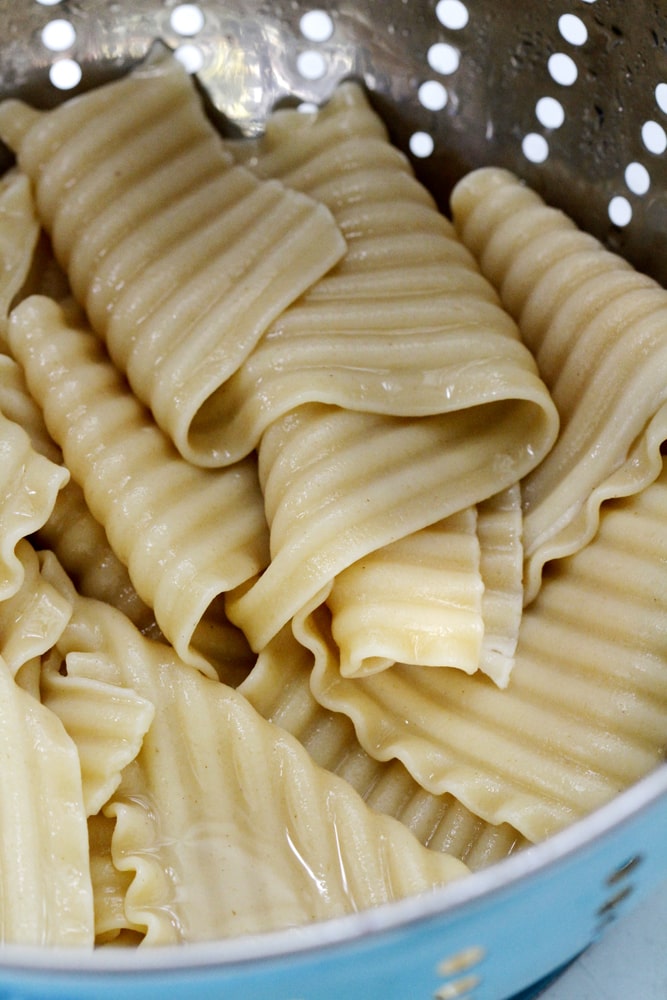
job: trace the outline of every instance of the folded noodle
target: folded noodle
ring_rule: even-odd
[[[77,750],[58,718],[30,694],[16,684],[6,663],[0,657],[0,750],[3,766],[0,788],[0,943],[47,946],[92,946],[94,937],[93,901],[89,865],[88,838]]]
[[[591,539],[598,527],[600,505],[608,498],[625,496],[639,491],[658,476],[661,468],[660,446],[667,438],[667,382],[663,376],[667,359],[667,291],[579,229],[563,213],[552,208],[511,173],[497,168],[483,168],[466,176],[452,193],[452,211],[460,236],[477,257],[483,272],[497,286],[507,310],[514,316],[559,410],[562,430],[553,449],[524,482],[526,573],[526,602],[532,600],[539,589],[544,563],[573,553]]]
[[[13,310],[8,334],[13,354],[23,366],[30,391],[42,407],[47,428],[62,449],[68,468],[83,490],[89,510],[103,526],[112,549],[126,567],[137,594],[153,609],[158,626],[183,659],[216,677],[212,664],[193,646],[193,636],[209,608],[219,605],[218,597],[256,575],[268,561],[268,536],[254,457],[221,470],[200,469],[183,459],[134,397],[82,319],[73,325],[58,304],[42,296],[31,296]]]
[[[155,419],[185,457],[201,465],[222,465],[218,440],[224,430],[208,416],[209,400],[238,366],[276,316],[334,264],[344,252],[345,243],[326,208],[274,181],[262,182],[232,160],[206,116],[194,83],[175,58],[165,56],[147,61],[125,77],[66,102],[51,111],[41,112],[13,99],[0,105],[0,135],[15,152],[21,169],[33,180],[40,219],[52,238],[54,252],[98,334],[105,339],[112,359],[126,374],[136,394],[152,409]]]
[[[123,770],[136,758],[155,715],[154,705],[129,687],[117,686],[115,666],[106,662],[103,652],[98,655],[94,677],[77,676],[75,663],[77,654],[72,652],[66,663],[54,642],[54,647],[44,661],[41,680],[42,703],[61,720],[66,731],[76,746],[80,761],[84,806],[87,818],[96,815],[119,787]],[[56,559],[50,552],[43,555],[44,572],[56,593],[71,609],[76,600],[75,591]]]
[[[42,576],[39,557],[29,540],[21,539],[16,546],[16,555],[23,569],[23,581],[19,590],[13,595],[0,603],[0,655],[13,677],[17,677],[22,668],[49,651],[58,639],[69,619],[72,605]]]
[[[313,651],[315,659],[310,682],[314,696],[326,708],[349,715],[364,750],[380,760],[399,759],[418,782],[435,795],[448,792],[489,823],[509,823],[532,841],[540,840],[611,799],[663,760],[667,719],[667,682],[663,639],[667,625],[667,608],[654,596],[667,588],[667,535],[664,528],[667,505],[667,468],[658,480],[633,497],[609,501],[602,510],[598,535],[586,548],[556,564],[533,604],[524,610],[511,683],[502,691],[480,672],[469,677],[460,671],[435,670],[397,664],[382,673],[352,680],[341,677],[326,604],[320,603],[310,615],[300,614],[293,623],[296,637]]]
[[[317,764],[345,779],[362,797],[371,809],[398,818],[428,849],[443,851],[461,859],[472,870],[478,870],[504,858],[526,846],[526,839],[508,824],[490,824],[476,816],[450,794],[434,795],[420,786],[398,760],[378,761],[363,749],[347,716],[324,709],[315,699],[310,688],[310,677],[313,661],[312,653],[296,640],[290,627],[286,626],[276,638],[260,653],[255,666],[239,689],[262,716],[294,735]]]
[[[347,783],[316,766],[294,737],[263,719],[240,694],[179,661],[169,646],[147,640],[115,609],[73,595],[74,615],[57,646],[67,665],[67,679],[98,678],[132,690],[155,706],[155,716],[137,759],[124,770],[121,785],[102,811],[116,821],[111,844],[115,867],[135,874],[124,903],[130,923],[145,930],[145,944],[171,943],[242,934],[296,925],[370,907],[401,896],[428,890],[466,875],[469,869],[454,857],[425,849],[401,823],[371,811]]]
[[[52,511],[58,492],[69,479],[68,469],[35,452],[27,433],[20,425],[8,419],[0,409],[0,601],[6,600],[18,592],[24,580],[24,567],[17,554],[17,544],[44,524]],[[0,381],[4,376],[5,370],[0,356]]]
[[[406,158],[390,143],[385,126],[371,108],[361,86],[345,82],[318,113],[280,110],[268,119],[266,132],[258,142],[230,143],[228,148],[262,179],[274,178],[326,205],[346,238],[347,250],[340,262],[276,319],[256,347],[217,395],[217,417],[227,428],[226,437],[231,457],[256,446],[264,430],[276,419],[302,403],[317,402],[376,413],[409,416],[440,414],[499,400],[526,401],[526,424],[541,451],[555,428],[555,413],[529,353],[521,342],[515,325],[500,307],[497,296],[425,188],[416,179]]]
[[[533,463],[532,447],[515,405],[498,402],[459,411],[455,414],[414,419],[362,413],[321,404],[305,404],[274,423],[263,435],[259,449],[259,473],[270,530],[271,562],[255,582],[229,594],[226,605],[230,619],[245,631],[252,649],[259,652],[292,616],[304,607],[342,571],[371,552],[436,523],[515,483],[521,470]]]
[[[381,548],[392,545],[511,486],[546,454],[557,433],[557,412],[514,323],[445,218],[389,139],[359,86],[346,83],[323,109],[312,115],[283,110],[271,117],[265,136],[254,144],[229,146],[260,177],[274,177],[328,205],[349,246],[341,261],[280,316],[218,394],[218,418],[226,422],[231,455],[257,444],[271,538],[271,564],[252,587],[244,586],[227,601],[230,616],[247,634],[252,648],[259,651],[301,607],[337,576]],[[469,666],[475,657],[471,646],[464,660]]]
[[[471,673],[478,669],[484,632],[482,613],[483,584],[480,569],[480,552],[477,534],[477,509],[471,507],[375,551],[341,571],[333,581],[327,600],[332,617],[332,634],[340,651],[340,672],[345,677],[365,676],[390,668],[396,660],[426,666],[452,666]]]
[[[139,934],[135,941],[142,939],[141,930],[132,926],[125,913],[125,898],[133,877],[130,872],[120,871],[114,866],[111,853],[111,844],[115,823],[114,819],[99,813],[88,819],[88,828],[90,851],[90,865],[94,904],[95,944],[99,946],[118,942],[122,935]]]
[[[20,290],[30,271],[33,253],[38,241],[40,226],[35,210],[28,178],[14,168],[0,177],[0,351],[6,350],[6,322],[13,300]]]

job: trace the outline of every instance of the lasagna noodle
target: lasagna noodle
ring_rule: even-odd
[[[30,271],[33,253],[38,240],[40,228],[34,206],[28,178],[15,169],[11,169],[0,178],[0,350],[6,350],[6,321],[14,298],[18,294]]]
[[[252,648],[258,652],[305,605],[347,567],[380,548],[438,522],[508,487],[533,460],[525,426],[532,408],[527,404],[521,418],[516,403],[500,402],[463,410],[446,417],[435,416],[413,419],[370,414],[319,404],[305,404],[273,424],[264,434],[259,448],[259,469],[266,514],[270,528],[271,562],[256,582],[232,592],[227,599],[228,617],[245,632]]]
[[[446,519],[379,549],[341,571],[334,580],[327,598],[332,617],[332,635],[340,651],[340,672],[345,677],[366,676],[389,668],[396,660],[428,666],[452,666],[471,673],[478,669],[484,630],[482,615],[482,584],[476,508],[470,507]]]
[[[102,526],[91,516],[80,486],[71,478],[58,493],[53,509],[47,520],[33,535],[36,546],[53,551],[83,594],[107,601],[120,609],[143,631],[156,638],[161,634],[156,624],[152,611],[139,597],[130,582],[126,567],[120,562],[111,549]],[[28,434],[34,450],[58,465],[63,463],[62,452],[51,437],[44,423],[42,412],[29,393],[22,368],[9,356],[0,356],[0,409],[8,418],[21,425]]]
[[[453,216],[462,239],[478,257],[482,270],[499,290],[505,306],[517,320],[561,415],[561,431],[555,446],[524,482],[526,571],[526,601],[533,599],[539,588],[544,564],[572,553],[594,537],[603,500],[638,492],[658,476],[661,468],[660,448],[667,436],[667,384],[663,376],[667,359],[667,292],[578,228],[561,212],[546,205],[538,195],[505,170],[487,167],[467,175],[452,192]]]
[[[22,567],[23,583],[15,594],[0,603],[0,655],[13,677],[17,677],[22,669],[50,650],[62,632],[71,614],[71,606],[55,588],[42,577],[38,554],[28,540],[22,538],[16,546],[16,555]]]
[[[156,713],[153,704],[129,688],[117,686],[115,666],[106,662],[103,653],[99,654],[94,677],[77,676],[76,653],[72,653],[66,662],[54,642],[54,648],[44,662],[41,681],[42,703],[58,717],[76,746],[80,762],[84,805],[87,818],[97,814],[120,785],[122,772],[136,757]],[[43,558],[46,578],[57,581],[56,593],[72,607],[75,597],[68,581],[62,582],[63,571],[52,554],[48,552]]]
[[[598,536],[588,546],[558,564],[544,583],[536,601],[524,611],[511,682],[503,692],[482,675],[401,665],[373,676],[351,680],[341,677],[325,604],[320,603],[310,615],[300,614],[294,623],[295,635],[316,657],[311,676],[313,695],[328,710],[346,713],[353,721],[361,746],[380,760],[399,758],[417,781],[434,794],[451,793],[474,813],[491,823],[507,822],[532,841],[540,840],[601,805],[648,772],[664,758],[664,737],[667,720],[667,675],[664,664],[663,636],[667,625],[666,608],[654,597],[667,587],[664,525],[667,506],[667,473],[634,497],[610,501],[602,511]]]
[[[35,698],[16,684],[6,663],[0,658],[0,750],[3,762],[2,781],[0,785],[0,941],[13,944],[48,946],[92,946],[94,937],[93,900],[89,866],[88,839],[78,754],[58,718]]]
[[[337,574],[326,599],[332,618],[331,632],[340,652],[340,669],[342,676],[364,676],[390,667],[397,661],[425,666],[457,667],[470,674],[480,668],[501,687],[507,686],[512,668],[522,609],[522,524],[519,487],[517,483],[496,496],[375,551]]]
[[[209,608],[219,607],[219,596],[257,574],[268,561],[268,536],[254,457],[221,470],[200,469],[183,460],[125,385],[100,344],[83,323],[76,326],[67,322],[60,306],[44,297],[33,296],[16,307],[11,316],[9,339],[16,357],[23,364],[29,389],[43,409],[46,425],[59,445],[74,479],[82,486],[90,512],[104,527],[110,546],[127,569],[133,585],[142,600],[153,609],[158,626],[182,658],[215,676],[215,669],[193,645],[193,636]]]
[[[310,677],[313,661],[312,653],[295,639],[291,627],[287,625],[260,654],[252,671],[239,689],[259,713],[297,738],[317,764],[345,779],[375,811],[390,815],[399,820],[429,849],[446,852],[460,858],[471,870],[478,870],[504,858],[526,846],[527,840],[508,824],[490,824],[476,816],[451,794],[433,795],[420,786],[398,760],[378,761],[361,747],[351,722],[344,714],[327,711],[315,699],[310,688]]]
[[[52,511],[58,492],[69,478],[68,470],[36,452],[26,431],[16,423],[6,417],[0,409],[0,601],[6,600],[18,592],[24,580],[24,568],[16,550],[19,542],[44,524]]]
[[[19,165],[34,182],[39,215],[52,240],[54,251],[98,334],[106,340],[112,358],[184,456],[203,466],[223,464],[218,438],[225,430],[207,416],[208,400],[231,375],[277,315],[334,264],[346,246],[326,207],[273,181],[259,182],[250,171],[235,163],[206,117],[194,85],[177,60],[167,57],[150,60],[123,78],[77,97],[51,111],[41,112],[13,99],[0,105],[0,136],[16,151]]]
[[[180,662],[170,648],[146,639],[116,609],[73,595],[74,615],[57,646],[67,665],[68,678],[103,679],[133,691],[155,705],[155,717],[136,760],[125,768],[121,784],[103,812],[117,821],[111,842],[114,866],[135,875],[124,900],[131,925],[146,929],[145,944],[172,943],[275,929],[338,915],[432,888],[465,876],[469,868],[450,856],[425,849],[400,822],[372,812],[347,783],[316,766],[294,737],[263,719],[239,693]]]
[[[389,143],[386,131],[358,85],[344,83],[320,112],[279,111],[270,117],[263,139],[229,146],[262,179],[274,178],[328,206],[347,242],[347,251],[339,263],[278,317],[217,396],[217,419],[224,423],[231,457],[257,445],[264,431],[281,416],[304,403],[317,402],[370,412],[410,417],[447,413],[497,400],[514,401],[527,415],[526,430],[539,454],[546,452],[556,430],[556,414],[529,352],[521,342],[515,324],[499,305],[498,297],[424,187],[416,180],[405,157]]]
[[[104,945],[118,942],[122,935],[135,933],[142,937],[140,929],[132,926],[125,913],[125,898],[132,881],[132,873],[125,871],[120,871],[114,866],[111,853],[112,838],[115,827],[115,821],[101,812],[88,819],[88,830],[90,850],[90,866],[94,905],[95,939],[96,945]]]

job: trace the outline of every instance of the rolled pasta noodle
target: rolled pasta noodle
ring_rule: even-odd
[[[624,496],[641,490],[661,473],[660,447],[667,438],[667,384],[663,376],[667,359],[667,291],[604,247],[506,170],[485,167],[466,176],[452,192],[452,212],[460,236],[476,256],[485,275],[497,286],[506,307],[519,323],[524,340],[533,352],[561,416],[561,431],[553,449],[523,482],[526,602],[534,598],[539,588],[544,564],[572,553],[592,539],[598,527],[600,505],[608,498]]]
[[[21,303],[12,313],[9,335],[12,350],[24,367],[29,388],[42,407],[47,427],[61,447],[69,469],[82,488],[92,514],[103,525],[113,551],[126,567],[138,595],[153,609],[157,623],[182,658],[215,675],[214,667],[191,645],[196,628],[220,595],[260,572],[268,558],[268,538],[254,457],[222,470],[200,469],[183,460],[143,407],[128,390],[100,344],[82,320],[74,326],[57,304],[42,296],[33,296]]]
[[[12,99],[0,105],[0,135],[16,152],[20,167],[34,182],[38,211],[74,293],[136,393],[152,410],[157,422],[189,460],[206,466],[221,464],[218,421],[209,418],[210,401],[277,315],[339,259],[346,245],[326,208],[274,181],[261,183],[244,167],[236,165],[207,118],[194,85],[176,59],[164,56],[149,61],[124,77],[43,113]]]
[[[422,787],[435,794],[451,793],[472,812],[492,823],[508,823],[532,841],[540,840],[603,804],[659,764],[664,756],[664,736],[667,719],[667,685],[662,642],[667,622],[665,608],[654,599],[667,586],[664,517],[667,494],[667,471],[634,497],[610,501],[601,512],[599,532],[590,544],[555,567],[534,603],[524,611],[511,681],[502,691],[479,672],[469,677],[459,671],[433,670],[396,664],[388,671],[352,680],[341,677],[326,605],[320,602],[312,613],[295,617],[295,635],[315,656],[310,682],[314,696],[327,709],[350,716],[363,749],[380,760],[399,759]]]
[[[466,876],[468,867],[450,856],[425,849],[400,822],[372,812],[347,783],[316,766],[296,740],[262,718],[240,694],[180,662],[170,648],[146,639],[116,610],[72,594],[74,617],[56,647],[68,666],[62,687],[71,679],[100,679],[132,690],[155,706],[155,716],[137,759],[124,770],[121,785],[102,811],[116,820],[111,849],[115,867],[135,874],[124,901],[130,923],[145,929],[145,944],[172,943],[275,929],[355,911]]]

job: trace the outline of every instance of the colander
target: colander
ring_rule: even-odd
[[[0,0],[0,92],[46,107],[122,73],[144,57],[156,39],[162,39],[200,81],[210,112],[230,134],[257,136],[273,106],[326,101],[339,81],[350,76],[364,82],[374,105],[419,175],[445,209],[452,185],[469,169],[491,163],[511,168],[579,224],[663,284],[667,284],[667,8],[659,2],[616,0],[439,0],[344,0],[313,5],[299,0],[203,0],[195,5],[158,0]],[[667,765],[663,765],[604,807],[560,833],[427,898],[411,899],[300,930],[184,947],[137,951],[109,948],[90,953],[5,947],[0,954],[0,998],[137,998],[271,1000],[450,1000],[503,1000],[525,990],[528,997],[597,938],[618,915],[642,900],[667,876]]]

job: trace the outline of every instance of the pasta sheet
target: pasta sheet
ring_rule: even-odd
[[[55,255],[70,279],[72,290],[140,399],[151,407],[156,420],[186,458],[206,466],[223,464],[216,423],[207,417],[207,401],[238,366],[276,316],[334,264],[343,253],[346,245],[327,208],[274,182],[260,182],[244,167],[235,165],[206,116],[194,85],[177,60],[161,53],[124,77],[42,113],[14,99],[0,105],[0,135],[17,154],[19,166],[33,180],[40,219],[52,238]]]
[[[212,664],[193,646],[193,637],[204,616],[222,593],[253,577],[268,562],[268,535],[254,457],[221,470],[200,469],[182,458],[127,387],[82,319],[74,325],[58,304],[43,296],[31,296],[13,310],[8,334],[12,350],[25,369],[28,386],[44,410],[45,423],[62,450],[68,467],[82,488],[92,514],[103,526],[112,548],[127,570],[137,594],[154,610],[156,622],[182,658],[214,675]]]
[[[485,167],[464,177],[452,194],[452,212],[461,238],[476,256],[484,273],[496,286],[508,311],[514,316],[558,407],[562,427],[556,445],[523,483],[525,513],[526,603],[537,595],[545,562],[571,554],[592,539],[598,527],[600,505],[607,499],[636,493],[657,477],[661,469],[660,447],[667,438],[667,382],[664,377],[667,353],[667,291],[609,251],[507,171]]]
[[[70,683],[75,693],[84,680],[130,690],[153,705],[156,713],[136,759],[124,769],[121,783],[102,811],[116,820],[111,847],[115,868],[134,873],[124,901],[130,926],[143,928],[146,944],[171,943],[275,929],[342,914],[441,885],[466,875],[468,867],[447,854],[426,850],[400,822],[371,812],[348,784],[316,766],[290,734],[263,720],[240,694],[181,662],[167,646],[147,640],[115,609],[76,595],[55,566],[52,579],[72,600],[74,613],[56,648],[65,661],[67,674],[56,683],[63,698]]]
[[[314,696],[327,709],[350,716],[363,749],[379,760],[400,759],[418,783],[434,794],[452,793],[471,811],[491,823],[509,823],[531,841],[540,840],[606,802],[664,760],[664,736],[667,723],[667,680],[663,643],[667,611],[654,597],[667,589],[667,553],[664,528],[667,505],[667,468],[658,480],[633,497],[608,503],[601,511],[599,534],[585,548],[557,565],[522,618],[515,664],[507,690],[501,690],[480,672],[468,677],[462,671],[428,670],[401,664],[367,678],[342,678],[328,610],[320,601],[313,612],[295,617],[295,636],[314,653],[311,684]]]

